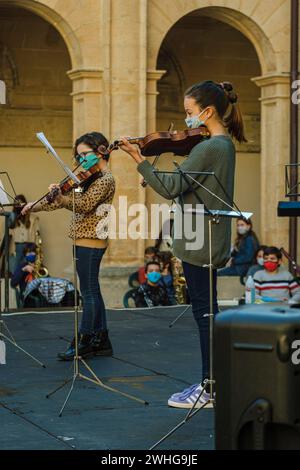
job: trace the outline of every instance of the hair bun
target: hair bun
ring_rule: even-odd
[[[237,102],[238,98],[238,96],[235,92],[233,88],[233,85],[229,82],[228,82],[224,81],[226,82],[221,82],[220,84],[223,89],[228,97],[229,101],[229,102],[233,104]]]

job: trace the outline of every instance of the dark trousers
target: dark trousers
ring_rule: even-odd
[[[184,273],[192,306],[192,311],[200,333],[200,342],[202,357],[202,380],[203,380],[209,377],[210,352],[209,345],[209,317],[205,315],[210,313],[210,297],[209,274],[209,268],[200,267],[186,262],[183,262]],[[217,281],[217,273],[215,269],[213,271],[213,310],[214,314],[218,314],[217,293],[216,285]]]
[[[80,329],[80,334],[86,334],[91,335],[107,328],[106,317],[106,311],[100,288],[99,277],[100,264],[106,249],[98,248],[92,248],[76,246],[77,271],[80,283],[80,289],[83,301],[83,311]]]

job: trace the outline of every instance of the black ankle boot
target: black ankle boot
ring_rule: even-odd
[[[113,350],[112,345],[108,336],[108,330],[103,330],[99,332],[94,336],[93,345],[94,354],[97,356],[112,356],[113,354]]]
[[[78,347],[78,355],[84,359],[90,357],[94,355],[94,350],[93,345],[94,335],[82,334],[84,335],[81,335]]]
[[[83,358],[85,358],[90,357],[94,355],[93,344],[92,346],[92,341],[94,337],[91,335],[78,335],[78,355]],[[70,345],[66,351],[58,354],[57,356],[59,360],[64,361],[70,361],[74,359],[75,353],[75,339],[74,337]]]
[[[69,361],[73,360],[75,353],[75,336],[69,346],[65,352],[59,353],[57,354],[57,358],[62,361]]]

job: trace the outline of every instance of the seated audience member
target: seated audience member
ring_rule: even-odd
[[[20,208],[16,206],[10,214],[9,219],[9,225],[11,238],[10,269],[11,275],[18,265],[22,262],[24,257],[23,252],[28,243],[33,243],[36,239],[36,235],[39,230],[39,219],[37,215],[29,212],[23,217],[20,213]],[[19,194],[14,198],[22,204],[27,204],[27,199],[23,194]]]
[[[257,250],[255,254],[254,261],[253,265],[250,267],[247,273],[246,277],[252,276],[253,277],[256,272],[264,269],[264,250],[268,247],[265,245],[261,245]]]
[[[145,307],[164,306],[170,305],[166,287],[159,284],[162,276],[159,262],[155,261],[151,261],[146,264],[146,275],[147,279],[146,282],[139,286],[134,296],[135,304],[137,308]]]
[[[259,244],[258,239],[253,229],[252,220],[241,217],[237,219],[237,235],[232,252],[231,253],[231,258],[229,262],[229,266],[218,270],[218,276],[238,276],[242,277],[245,276],[252,263],[255,253],[258,248]]]
[[[155,243],[155,248],[160,252],[168,251],[172,252],[173,248],[173,242],[171,234],[173,229],[174,221],[175,220],[171,219],[165,221],[159,234],[159,236]]]
[[[167,291],[168,297],[171,305],[176,305],[175,292],[175,291],[173,283],[173,276],[171,270],[171,260],[173,256],[173,254],[169,251],[164,251],[158,253],[159,260],[161,264],[161,272],[162,276],[159,282],[159,284],[165,287]]]
[[[28,243],[24,249],[24,260],[17,265],[11,279],[11,288],[19,288],[20,299],[22,306],[27,308],[52,306],[56,304],[60,304],[63,306],[74,305],[74,286],[69,280],[65,279],[51,277],[49,276],[40,278],[35,272],[36,252],[36,245],[33,243]]]
[[[26,288],[27,284],[33,280],[34,276],[33,276],[35,260],[36,260],[36,245],[33,243],[29,243],[25,245],[23,252],[24,259],[20,261],[18,265],[16,265],[15,270],[12,276],[11,281],[11,287],[14,288],[19,287],[21,295],[23,294]]]
[[[287,300],[299,292],[299,286],[289,271],[281,267],[282,261],[282,253],[277,247],[267,247],[264,251],[264,269],[255,273],[253,278],[254,280],[257,297],[263,300],[275,300],[282,301]]]
[[[148,262],[156,260],[157,262],[157,257],[158,251],[156,248],[151,246],[146,248],[144,254],[144,266],[140,267],[138,271],[138,278],[139,284],[142,284],[146,282],[147,278],[146,279],[145,267]]]

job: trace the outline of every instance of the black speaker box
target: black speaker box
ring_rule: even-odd
[[[216,383],[216,412],[215,416],[216,434],[216,449],[300,449],[300,310],[268,304],[246,306],[220,313],[215,317],[214,334],[214,367]]]

